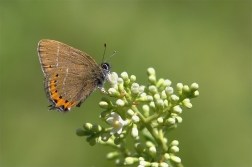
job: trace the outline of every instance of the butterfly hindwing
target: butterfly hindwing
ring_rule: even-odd
[[[45,77],[44,84],[47,97],[51,104],[51,109],[55,109],[63,112],[68,111],[74,106],[79,106],[95,89],[100,82],[105,80],[102,68],[94,61],[94,59],[85,53],[69,46],[60,42],[52,40],[40,40],[38,47],[39,57],[42,69]]]

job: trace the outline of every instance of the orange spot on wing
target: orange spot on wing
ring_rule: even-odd
[[[70,108],[75,105],[76,105],[77,102],[73,102],[73,103],[68,102],[67,104],[66,102],[66,107],[69,108]]]
[[[65,103],[66,105],[65,100],[58,98],[58,100],[56,104],[56,107],[64,106],[65,108]]]
[[[53,79],[51,80],[49,85],[50,89],[51,99],[55,101],[56,102],[55,107],[59,107],[63,106],[64,108],[65,109],[70,108],[76,105],[77,103],[78,102],[74,102],[72,103],[67,100],[68,99],[63,99],[59,93],[57,93],[57,87],[56,80],[58,79],[56,79],[58,76],[58,74],[56,74],[52,76]]]
[[[61,96],[59,94],[54,91],[55,92],[51,92],[51,96],[53,100],[57,100],[57,101],[61,99],[59,97]]]

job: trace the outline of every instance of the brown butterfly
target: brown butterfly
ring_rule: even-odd
[[[42,70],[44,74],[44,84],[46,95],[50,103],[50,110],[57,110],[61,112],[65,112],[70,111],[71,108],[75,106],[80,107],[81,103],[97,88],[104,92],[105,92],[103,85],[107,77],[110,73],[111,65],[104,62],[99,65],[95,61],[92,57],[87,54],[83,52],[58,41],[50,40],[41,40],[38,44],[38,54]]]

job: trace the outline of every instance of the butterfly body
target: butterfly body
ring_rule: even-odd
[[[52,110],[57,110],[61,112],[66,112],[75,106],[79,107],[84,100],[97,88],[102,89],[107,76],[110,72],[110,68],[111,66],[107,63],[97,64],[93,58],[87,54],[81,51],[60,42],[52,40],[41,40],[38,44],[38,54],[42,70],[44,74],[44,84],[46,95],[49,100],[51,104],[50,106]]]

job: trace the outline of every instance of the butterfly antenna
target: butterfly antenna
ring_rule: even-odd
[[[114,51],[112,55],[110,55],[107,59],[106,57],[105,62],[104,59],[104,58],[106,50],[106,43],[104,43],[104,50],[102,62],[104,62],[105,63],[107,60],[116,54],[116,51]]]
[[[106,50],[106,43],[104,43],[104,51],[102,61],[103,63],[104,61],[103,62],[104,58]]]
[[[116,51],[115,51],[106,59],[105,59],[104,63],[105,62],[110,58],[116,54]]]

